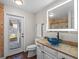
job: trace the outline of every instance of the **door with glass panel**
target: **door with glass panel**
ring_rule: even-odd
[[[22,52],[24,47],[24,42],[23,44],[24,38],[24,30],[23,32],[24,28],[23,24],[24,25],[23,19],[24,21],[23,17],[9,14],[7,14],[8,24],[8,55],[11,55]]]

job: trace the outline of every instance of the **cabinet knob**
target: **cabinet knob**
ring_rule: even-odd
[[[66,59],[64,57],[61,59]]]
[[[44,53],[44,51],[40,51],[43,53]]]
[[[37,47],[40,47],[40,45],[37,45]]]

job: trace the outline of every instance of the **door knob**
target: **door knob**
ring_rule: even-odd
[[[24,33],[22,33],[21,37],[24,37]]]
[[[25,36],[20,36],[23,37]]]

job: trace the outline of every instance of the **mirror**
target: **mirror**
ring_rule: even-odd
[[[77,20],[75,14],[74,1],[75,0],[68,0],[52,8],[47,11],[47,31],[73,31],[77,29],[77,25],[75,24],[77,24]]]

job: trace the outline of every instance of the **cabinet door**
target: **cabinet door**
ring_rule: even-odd
[[[44,54],[44,59],[53,59],[53,58],[46,54]]]
[[[44,51],[44,59],[57,59],[57,57],[49,53]]]
[[[42,45],[38,43],[36,44],[37,46],[37,59],[43,59],[43,54],[44,56],[43,49],[44,51],[43,46],[44,45]]]
[[[39,49],[37,47],[37,59],[43,59],[43,52]]]

